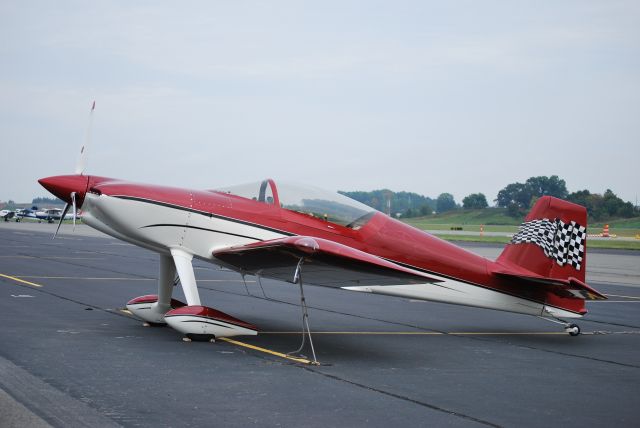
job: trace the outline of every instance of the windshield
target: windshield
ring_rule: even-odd
[[[316,187],[299,185],[287,183],[282,183],[277,187],[281,205],[284,208],[317,217],[343,226],[354,227],[356,220],[366,217],[368,220],[374,211],[372,208],[338,193],[330,192]]]
[[[313,186],[293,184],[284,182],[278,183],[277,188],[274,180],[265,180],[260,182],[222,188],[215,190],[266,203],[278,204],[283,208],[298,212],[338,224],[356,229],[360,227],[373,216],[375,210],[370,207],[338,193],[327,191]]]

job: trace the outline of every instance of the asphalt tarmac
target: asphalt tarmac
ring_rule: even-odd
[[[630,251],[592,251],[588,252],[588,283],[611,298],[607,301],[589,303],[590,315],[578,321],[584,334],[574,338],[562,332],[561,326],[528,316],[306,286],[315,350],[322,366],[308,366],[277,355],[296,349],[300,343],[301,316],[297,286],[263,279],[264,292],[251,276],[246,287],[238,274],[196,261],[196,273],[203,303],[261,327],[259,336],[234,338],[239,342],[183,342],[179,333],[167,327],[146,327],[122,310],[128,300],[137,296],[156,293],[157,255],[80,227],[74,235],[65,224],[63,235],[52,242],[52,224],[0,224],[0,427],[46,426],[305,426],[316,427],[461,426],[577,427],[592,426],[637,426],[640,418],[640,254]],[[470,250],[495,258],[501,247],[465,244]],[[179,286],[173,296],[183,299]]]

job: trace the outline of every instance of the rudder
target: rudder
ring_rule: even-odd
[[[587,214],[586,209],[582,206],[549,196],[543,196],[536,203],[517,232],[496,261],[503,266],[516,266],[522,268],[544,277],[565,280],[572,278],[577,279],[584,283],[586,267],[586,242]]]

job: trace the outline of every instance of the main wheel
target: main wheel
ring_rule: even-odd
[[[192,341],[199,342],[215,342],[215,335],[207,334],[193,334],[189,333],[191,334],[186,334],[185,336]]]
[[[564,330],[572,336],[578,336],[580,333],[580,327],[576,324],[569,324]]]

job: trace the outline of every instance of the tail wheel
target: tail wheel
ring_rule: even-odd
[[[576,324],[569,324],[565,329],[566,332],[569,333],[570,336],[578,336],[580,333],[580,327]]]

